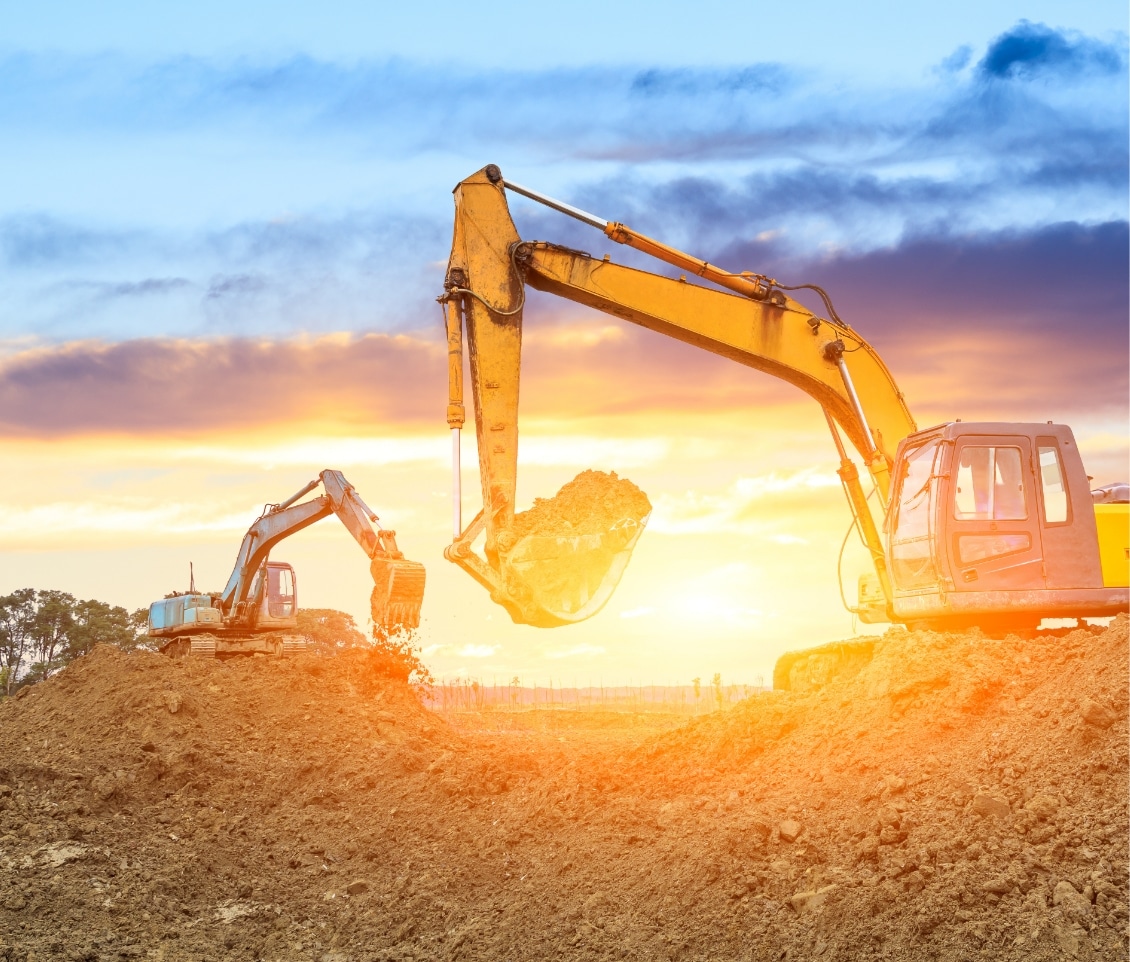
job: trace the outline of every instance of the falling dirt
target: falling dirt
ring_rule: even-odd
[[[1109,627],[994,641],[981,635],[890,632],[876,642],[872,659],[815,691],[765,694],[667,731],[635,726],[568,726],[569,712],[513,713],[459,729],[421,708],[408,688],[376,677],[365,654],[216,663],[102,649],[0,705],[0,960],[103,959],[424,960],[661,959],[1116,960],[1127,954],[1127,618]]]
[[[568,536],[605,533],[615,525],[626,520],[638,523],[651,512],[651,505],[647,495],[629,480],[618,477],[616,473],[586,470],[564,485],[552,499],[537,498],[530,509],[515,515],[513,529],[514,536]]]

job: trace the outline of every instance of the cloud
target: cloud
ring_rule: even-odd
[[[65,221],[57,217],[42,213],[10,215],[0,219],[0,258],[12,267],[32,269],[59,262],[77,265],[119,254],[141,241],[140,232],[85,226]]]
[[[488,644],[465,644],[454,653],[459,657],[480,658],[490,658],[501,646],[496,644],[492,645]]]
[[[497,71],[394,61],[325,62],[306,56],[141,62],[119,55],[13,54],[0,58],[0,136],[22,144],[15,181],[31,188],[18,211],[0,212],[0,263],[7,271],[0,335],[38,330],[56,338],[204,334],[283,335],[299,331],[404,330],[427,323],[450,238],[450,182],[488,159],[518,180],[707,256],[762,237],[760,251],[799,260],[888,249],[914,237],[1035,230],[1066,219],[1093,224],[1125,216],[1127,153],[1126,46],[1023,21],[987,45],[973,37],[943,68],[895,88],[756,59],[732,68],[641,69],[637,64]],[[513,206],[523,232],[587,249],[606,244],[599,235],[517,200]],[[143,304],[141,284],[168,277],[187,282],[160,306]],[[93,180],[91,158],[101,158],[96,191],[48,191],[35,186]],[[126,212],[102,197],[143,197]],[[1053,76],[1055,83],[1013,82],[1022,78]],[[183,164],[185,142],[193,144],[191,165]],[[129,308],[128,285],[140,285]]]
[[[0,362],[0,429],[9,434],[31,436],[117,433],[166,434],[238,430],[252,426],[314,421],[356,425],[362,422],[383,430],[421,422],[434,414],[445,387],[440,345],[403,337],[372,334],[270,341],[232,338],[203,340],[139,339],[116,343],[78,342],[17,352]]]
[[[718,263],[767,270],[786,282],[813,281],[828,289],[840,314],[879,350],[922,423],[955,417],[1061,418],[1088,412],[1124,420],[1127,389],[1127,298],[1130,225],[1115,222],[1095,225],[1055,224],[1039,230],[910,238],[901,244],[861,254],[842,252],[817,260],[793,260],[766,242],[739,244],[719,252]],[[0,362],[0,434],[25,437],[105,434],[184,435],[314,423],[332,427],[332,434],[393,434],[439,427],[446,398],[446,347],[438,323],[428,333],[307,335],[285,338],[155,338],[10,345]],[[653,464],[671,454],[653,432],[635,440],[610,424],[613,418],[637,419],[707,414],[745,419],[752,430],[771,427],[773,410],[812,403],[787,384],[673,339],[537,294],[527,306],[522,374],[522,424],[538,429],[522,447],[525,463],[548,465],[622,458],[634,465]],[[161,284],[124,295],[144,302]]]
[[[991,78],[1005,78],[1026,77],[1044,74],[1076,74],[1088,71],[1115,73],[1124,66],[1123,52],[1119,47],[1083,36],[1074,31],[1055,30],[1043,24],[1022,20],[1015,26],[993,40],[977,68],[983,76]]]
[[[819,489],[839,487],[841,481],[834,475],[808,469],[786,475],[774,472],[764,476],[739,478],[723,492],[701,494],[692,490],[680,495],[659,495],[647,528],[654,532],[672,535],[697,535],[721,532],[739,532],[766,538],[777,544],[794,543],[804,540],[776,529],[791,523],[795,509],[803,510]]]
[[[209,300],[218,300],[223,298],[256,295],[264,291],[268,283],[261,277],[249,274],[239,274],[237,275],[219,275],[213,278],[209,284],[205,297]]]

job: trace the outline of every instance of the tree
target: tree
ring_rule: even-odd
[[[351,648],[368,647],[371,643],[358,628],[352,616],[346,613],[332,609],[309,609],[299,608],[297,613],[298,629],[305,639],[309,650],[323,654],[327,654]]]
[[[33,620],[32,635],[36,660],[29,672],[38,680],[48,677],[65,664],[70,635],[74,628],[76,599],[70,593],[54,590],[41,590],[36,593],[36,610]]]
[[[113,606],[97,600],[84,600],[76,603],[74,609],[74,625],[69,634],[66,653],[67,661],[88,653],[98,644],[109,644],[128,651],[136,648],[140,639],[127,610],[120,606]]]
[[[325,655],[334,655],[344,650],[361,648],[368,650],[371,669],[375,674],[396,680],[424,685],[432,684],[433,678],[419,656],[419,647],[413,633],[399,630],[390,633],[381,628],[375,628],[372,638],[367,638],[357,626],[351,615],[334,609],[300,609],[297,614],[299,632],[306,638],[308,650]]]
[[[88,653],[98,644],[109,644],[128,651],[137,647],[144,639],[145,620],[139,622],[122,607],[91,599],[80,601],[66,591],[24,588],[0,598],[0,693],[9,694],[18,686],[37,682],[48,678],[76,658]]]
[[[4,694],[10,695],[18,680],[23,662],[30,648],[34,645],[33,634],[36,611],[36,589],[24,588],[0,598],[0,668],[3,672]]]

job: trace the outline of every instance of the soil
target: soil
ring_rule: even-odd
[[[512,532],[518,539],[527,535],[555,537],[605,533],[618,523],[627,520],[639,522],[650,513],[652,506],[646,494],[631,481],[621,478],[614,472],[608,473],[586,469],[561,488],[552,499],[536,498],[530,510],[515,514]]]
[[[875,643],[872,660],[812,691],[767,693],[669,730],[626,722],[569,724],[567,711],[460,716],[457,726],[423,709],[407,686],[376,676],[365,652],[209,663],[100,648],[56,676],[0,704],[0,960],[117,959],[411,960],[672,959],[1116,960],[1127,957],[1127,617],[1108,627],[994,640],[981,635],[890,632]]]

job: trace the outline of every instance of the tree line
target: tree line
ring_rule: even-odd
[[[98,644],[111,644],[130,651],[145,642],[146,608],[130,614],[125,608],[92,599],[80,600],[68,592],[25,588],[0,597],[0,691],[9,696],[17,687],[49,678],[76,658],[89,652]]]
[[[133,611],[96,600],[80,600],[65,591],[24,588],[0,597],[0,695],[12,695],[16,689],[49,678],[99,644],[109,644],[128,651],[140,648],[154,650],[158,647],[147,635],[148,608]],[[298,609],[298,634],[304,635],[310,653],[329,657],[348,649],[367,648],[380,658],[379,674],[428,683],[432,678],[419,658],[417,641],[409,635],[366,637],[349,614],[331,609]]]

